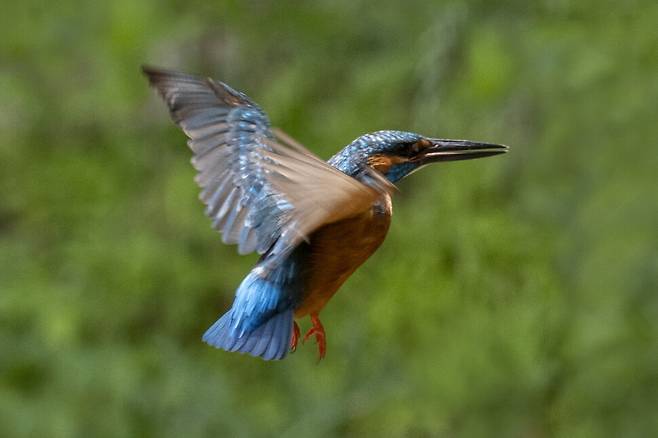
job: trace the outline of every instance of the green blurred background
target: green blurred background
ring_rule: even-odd
[[[658,437],[658,3],[654,1],[510,1],[502,5],[480,0],[377,2],[347,0],[295,1],[124,0],[105,2],[27,0],[3,3],[0,37],[0,437],[355,436]],[[215,350],[200,342],[201,333],[230,305],[234,290],[255,260],[221,244],[202,211],[184,138],[139,71],[142,63],[209,75],[224,80],[261,103],[275,123],[325,158],[364,132],[385,129],[414,130],[429,135],[506,143],[513,148],[507,156],[433,166],[402,182],[390,235],[384,245],[347,283],[322,314],[328,334],[328,358],[318,365],[315,345],[306,345],[282,362],[272,363]]]

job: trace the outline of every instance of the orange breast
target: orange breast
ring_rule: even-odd
[[[302,302],[295,312],[296,317],[319,312],[338,289],[347,279],[380,245],[383,241],[389,228],[391,213],[391,203],[390,196],[385,196],[371,209],[358,216],[327,225],[314,232],[310,239],[309,255]]]

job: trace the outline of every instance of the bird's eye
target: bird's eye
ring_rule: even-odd
[[[409,154],[409,155],[413,156],[419,153],[421,149],[421,147],[418,142],[413,142],[415,143],[411,143],[407,146],[407,150]]]

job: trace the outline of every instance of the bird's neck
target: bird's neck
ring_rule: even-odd
[[[356,177],[362,172],[365,166],[367,166],[367,156],[354,142],[341,150],[328,160],[328,164],[329,164],[349,176]]]

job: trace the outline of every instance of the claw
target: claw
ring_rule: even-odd
[[[324,359],[326,352],[326,335],[322,324],[317,314],[311,314],[311,320],[313,325],[311,329],[307,332],[302,340],[303,343],[312,336],[315,336],[316,342],[318,346],[319,360]]]
[[[291,352],[295,352],[297,347],[298,342],[300,335],[300,329],[296,321],[293,321],[293,331],[291,340],[290,344],[290,348]]]

